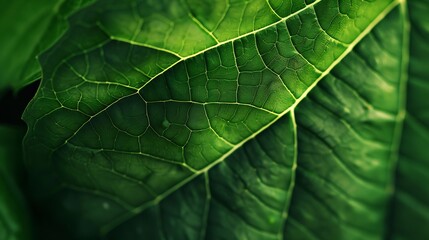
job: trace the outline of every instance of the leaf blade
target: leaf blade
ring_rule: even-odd
[[[335,5],[337,1],[326,1],[318,7],[305,9],[282,23],[259,32],[257,36],[250,35],[195,56],[177,64],[179,57],[165,51],[161,52],[141,46],[129,46],[122,42],[106,43],[106,29],[100,29],[96,26],[85,26],[82,19],[95,17],[90,11],[75,17],[77,26],[42,60],[46,66],[56,66],[46,70],[46,77],[36,97],[27,109],[24,118],[30,126],[25,142],[27,152],[35,162],[35,166],[47,171],[57,171],[73,189],[84,189],[103,197],[111,196],[127,211],[138,213],[180,188],[187,182],[224,160],[247,141],[255,137],[270,125],[297,105],[324,75],[328,73],[398,2],[394,1],[377,2],[371,9],[372,19],[359,20],[365,27],[357,35],[352,32],[348,36],[355,39],[350,43],[340,44],[337,38],[339,33],[330,28],[311,31],[311,26],[327,24],[316,22],[317,14],[325,14],[320,9]],[[274,63],[263,59],[263,53],[271,54],[269,46],[264,46],[263,40],[269,37],[275,39],[279,36],[291,56],[274,55],[281,59],[292,59],[291,68],[302,68],[306,74],[313,73],[301,81],[299,74],[287,73],[295,81],[286,82],[275,74],[282,71]],[[87,62],[103,60],[120,68],[124,58],[113,56],[130,56],[130,50],[143,54],[134,55],[154,57],[148,61],[148,68],[139,71],[139,78],[122,78],[123,72],[133,70],[132,66],[119,69],[108,67],[108,71],[113,77],[104,82],[99,68],[91,69]],[[257,78],[266,81],[255,90],[255,100],[243,93],[240,104],[234,87],[237,70],[241,73],[252,70]],[[187,65],[191,65],[196,86],[201,85],[197,78],[202,65],[197,61],[207,61],[203,66],[211,75],[203,79],[203,85],[210,80],[212,92],[206,95],[195,95],[191,102],[186,80]],[[307,52],[310,45],[301,40],[307,36],[319,38],[316,50],[320,53],[325,51],[324,45],[333,46],[332,55],[322,55],[323,61],[318,61]],[[76,39],[70,33],[91,30],[91,40],[78,47],[72,44]],[[126,193],[125,189],[135,189],[137,184],[116,173],[114,169],[126,169],[127,177],[144,181],[143,190]],[[251,53],[241,52],[243,59],[237,59],[235,49],[247,44],[246,49],[252,49]],[[134,169],[127,169],[123,159],[136,164]],[[296,27],[303,18],[306,31],[302,32]],[[139,120],[133,127],[122,119]],[[254,55],[259,56],[255,67],[250,61]],[[265,96],[268,91],[277,96],[269,99]],[[159,55],[166,61],[157,66]],[[54,159],[54,167],[49,164],[45,159]],[[200,131],[191,137],[189,129]],[[113,179],[114,183],[108,186],[104,182]],[[250,76],[242,81],[256,81]],[[42,136],[49,131],[51,139]],[[243,60],[243,65],[237,66],[238,60]],[[87,174],[83,177],[76,177],[83,172]],[[147,135],[143,138],[137,137],[142,133]],[[230,75],[221,75],[227,70]],[[72,54],[74,50],[79,50],[78,54]],[[258,73],[262,66],[264,73]],[[170,179],[164,180],[167,173]],[[201,145],[204,141],[211,144]],[[171,86],[167,85],[171,82],[176,82]],[[365,5],[360,10],[369,8]],[[71,48],[58,47],[67,45]],[[250,87],[256,83],[249,82]],[[192,117],[186,118],[190,112]],[[302,87],[308,84],[310,88]]]
[[[407,1],[408,11],[410,22],[410,63],[408,71],[407,100],[407,110],[399,153],[399,158],[396,175],[397,178],[395,194],[393,199],[392,212],[392,219],[389,223],[390,229],[389,239],[405,239],[409,238],[422,239],[429,237],[429,232],[426,227],[429,222],[429,210],[427,204],[429,197],[427,188],[422,183],[429,179],[427,173],[429,156],[424,150],[429,142],[429,132],[427,131],[429,124],[427,113],[428,106],[426,102],[421,100],[428,94],[428,86],[427,82],[428,72],[424,66],[428,61],[426,55],[429,51],[425,39],[429,32],[425,14],[425,9],[427,10],[429,6],[426,2]]]
[[[306,238],[311,239],[379,239],[384,237],[387,231],[385,223],[393,187],[393,176],[396,159],[398,132],[402,124],[404,108],[404,93],[405,79],[402,72],[407,63],[406,53],[402,49],[408,45],[403,35],[407,35],[403,13],[398,6],[331,72],[297,108],[298,136],[298,155],[297,182],[294,192],[290,216],[285,229],[285,238],[298,239]]]

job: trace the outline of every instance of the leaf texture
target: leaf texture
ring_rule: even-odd
[[[405,20],[402,9],[396,8],[340,63],[313,90],[296,109],[296,123],[289,126],[282,123],[290,118],[283,118],[246,144],[222,163],[210,170],[204,190],[211,192],[208,199],[203,190],[199,196],[189,193],[187,189],[200,189],[195,186],[202,179],[196,179],[152,208],[144,212],[130,221],[125,222],[112,232],[111,238],[126,236],[132,239],[147,237],[158,239],[382,239],[385,234],[385,218],[393,188],[393,175],[396,158],[398,131],[401,126],[404,114],[404,89],[405,79],[402,74],[403,65],[407,63],[403,58],[405,26]],[[286,129],[299,133],[296,148],[298,159],[297,176],[293,188],[282,186],[277,178],[273,183],[278,188],[288,189],[289,195],[280,194],[265,185],[262,192],[253,191],[258,181],[266,183],[265,178],[241,167],[249,160],[265,163],[277,163],[283,157],[293,159],[292,154],[284,154],[293,150],[294,143],[287,139]],[[292,201],[290,211],[267,209],[264,204],[252,205],[242,203],[264,201],[266,193],[281,196],[288,202],[292,195]],[[273,227],[278,226],[264,216],[274,216],[283,212],[286,222],[274,231],[267,231],[266,225]],[[204,215],[207,205],[200,204],[177,205],[190,202],[177,197],[178,192],[193,201],[199,199],[204,203],[209,202],[209,215]],[[182,235],[179,231],[188,229],[203,230],[207,235]],[[237,171],[219,172],[223,167],[235,163]],[[242,182],[246,183],[249,193],[240,191],[231,192],[227,189],[240,189]],[[225,188],[217,188],[219,179],[225,179]],[[185,226],[179,225],[189,221],[203,224],[203,227],[197,224]],[[260,171],[273,170],[277,167],[264,165]],[[258,142],[265,146],[263,151],[254,146],[254,142]],[[236,176],[253,181],[234,180],[227,176]],[[262,152],[275,157],[264,158],[258,155]],[[195,215],[188,215],[197,209],[201,212]],[[295,165],[289,165],[289,169],[295,172]],[[243,157],[241,151],[252,152]],[[286,174],[282,171],[278,171],[279,177]],[[192,211],[183,210],[190,205]],[[155,223],[147,222],[151,220],[158,219]],[[271,132],[282,138],[274,137]],[[388,42],[384,39],[396,39]]]
[[[425,239],[429,238],[429,231],[428,227],[429,223],[429,190],[426,185],[429,180],[429,156],[427,152],[427,146],[429,146],[429,105],[426,99],[429,93],[429,75],[427,69],[429,49],[427,42],[429,38],[429,27],[427,13],[429,9],[429,3],[426,1],[408,1],[410,20],[410,61],[408,74],[407,97],[407,113],[401,140],[400,153],[396,178],[396,188],[392,214],[393,217],[390,237],[393,239]]]
[[[36,184],[35,192],[56,188],[57,192],[39,196],[41,201],[55,199],[49,208],[62,210],[52,213],[60,218],[79,220],[70,226],[79,240],[101,235],[113,239],[126,235],[130,239],[149,236],[155,239],[261,239],[349,237],[353,239],[380,239],[384,234],[384,217],[393,188],[392,183],[398,134],[403,113],[402,105],[404,26],[403,14],[397,7],[388,19],[371,31],[401,1],[294,1],[290,4],[280,1],[238,1],[211,3],[200,1],[100,1],[77,13],[70,20],[70,27],[58,43],[41,56],[44,77],[35,98],[31,101],[23,117],[29,127],[24,143],[26,159],[33,172],[44,184]],[[294,207],[288,211],[291,196]],[[294,174],[298,155],[297,179]]]
[[[393,191],[393,181],[399,137],[404,115],[404,90],[406,79],[402,73],[408,63],[406,53],[403,49],[409,47],[403,36],[407,34],[406,21],[403,8],[397,7],[322,81],[296,109],[298,140],[298,163],[296,185],[293,194],[292,205],[285,231],[285,239],[382,239],[386,234],[386,217],[389,211],[389,204]]]
[[[296,166],[296,141],[294,120],[293,116],[287,115],[278,121],[256,138],[248,142],[224,161],[180,189],[163,201],[148,209],[138,216],[121,224],[108,235],[109,240],[126,236],[130,239],[136,239],[148,237],[155,239],[282,239],[284,222],[286,218],[292,190],[294,183],[294,174]]]

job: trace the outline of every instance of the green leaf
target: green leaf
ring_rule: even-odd
[[[289,205],[291,192],[294,182],[294,173],[296,166],[296,151],[295,128],[293,116],[287,115],[278,121],[256,138],[250,141],[212,169],[182,187],[169,196],[164,201],[155,204],[131,220],[124,222],[118,227],[119,221],[115,221],[105,227],[103,231],[113,230],[108,237],[114,239],[118,238],[135,239],[145,238],[158,239],[244,239],[252,238],[259,239],[281,239],[283,234],[283,227]]]
[[[19,128],[0,125],[0,239],[5,240],[27,240],[33,238],[29,219],[30,217],[27,207],[18,184],[22,170],[21,153],[21,142],[24,132]]]
[[[69,1],[65,0],[27,0],[5,1],[0,1],[0,15],[0,64],[2,67],[0,74],[0,88],[11,87],[17,90],[41,77],[41,72],[39,64],[36,58],[39,54],[50,46],[60,37],[67,27],[66,18],[75,11],[89,4],[92,0]]]
[[[296,183],[288,219],[285,229],[285,239],[382,239],[386,233],[386,224],[389,204],[393,191],[393,181],[398,143],[404,112],[404,101],[406,77],[402,74],[408,64],[407,55],[408,42],[404,40],[407,32],[404,8],[397,7],[321,82],[297,108],[296,112],[298,129],[298,163]]]
[[[204,188],[203,179],[196,179],[153,207],[131,220],[125,222],[112,232],[111,239],[121,238],[136,239],[147,237],[154,239],[284,239],[349,239],[381,239],[385,233],[385,218],[392,191],[392,183],[398,134],[403,118],[403,90],[406,78],[402,77],[402,71],[407,62],[403,60],[404,36],[404,14],[397,7],[340,63],[321,81],[296,109],[297,126],[283,124],[288,118],[282,118],[210,171]],[[298,131],[298,166],[294,189],[279,185],[285,181],[273,180],[274,185],[281,189],[288,189],[293,199],[288,213],[278,209],[273,211],[270,204],[262,196],[271,194],[282,197],[289,203],[290,195],[279,195],[266,185],[262,187],[263,191],[252,195],[242,191],[231,192],[227,189],[241,189],[241,181],[230,178],[239,175],[238,179],[247,178],[252,181],[244,181],[250,192],[258,186],[258,181],[267,183],[261,175],[238,167],[245,165],[249,159],[263,163],[275,163],[283,157],[293,159],[284,153],[295,151],[293,143],[285,139],[287,129]],[[265,226],[277,227],[264,216],[283,213],[287,223],[274,231]],[[235,164],[239,170],[219,172],[225,165]],[[264,165],[261,171],[275,170],[276,166]],[[253,146],[256,141],[267,147],[260,149]],[[200,232],[185,235],[191,231],[204,231],[205,235],[201,238]],[[261,204],[252,205],[242,204],[261,200]],[[266,159],[260,156],[260,152],[274,157]],[[218,188],[218,181],[226,181],[222,188]],[[238,158],[243,151],[251,153]],[[294,172],[295,165],[288,168]],[[271,132],[281,137],[270,136]],[[396,41],[385,41],[382,37]],[[286,175],[279,170],[279,176]],[[205,198],[208,190],[210,198]],[[209,215],[203,212],[208,208]]]
[[[40,57],[44,78],[38,91],[23,116],[29,127],[24,143],[27,162],[38,182],[34,186],[40,202],[54,219],[63,219],[77,239],[91,239],[99,237],[129,239],[149,238],[154,239],[313,239],[379,239],[386,235],[386,218],[390,199],[393,193],[393,179],[404,108],[403,99],[407,61],[407,22],[404,1],[337,1],[331,0],[309,1],[252,1],[218,2],[182,0],[132,1],[99,1],[76,14],[69,21],[70,27],[61,39]]]
[[[407,90],[407,112],[401,142],[396,184],[397,182],[397,188],[395,192],[393,215],[391,234],[392,239],[425,239],[429,238],[429,190],[426,183],[429,182],[429,156],[427,150],[429,143],[429,102],[426,100],[429,93],[429,73],[427,69],[429,62],[429,45],[426,43],[429,38],[429,24],[427,14],[429,10],[429,3],[426,1],[415,1],[413,0],[408,2],[409,7],[410,23],[411,30],[410,35],[410,59]]]

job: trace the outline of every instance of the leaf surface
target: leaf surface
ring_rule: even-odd
[[[401,142],[399,156],[398,168],[396,176],[396,189],[393,205],[391,225],[391,231],[390,235],[392,239],[425,239],[429,238],[429,190],[426,184],[429,180],[429,155],[427,151],[429,144],[429,102],[426,100],[429,93],[429,74],[426,67],[429,63],[429,45],[426,43],[429,38],[429,24],[427,14],[429,10],[429,3],[426,1],[408,1],[410,20],[410,61],[408,74],[407,97],[407,112]]]
[[[403,49],[408,48],[405,12],[404,7],[397,7],[363,40],[356,47],[309,95],[296,109],[298,140],[298,163],[296,183],[288,219],[285,229],[285,239],[382,239],[386,234],[386,223],[393,190],[393,183],[398,145],[405,110],[404,102],[406,78],[402,73],[407,67],[408,51]]]
[[[406,51],[402,50],[407,46],[404,36],[406,32],[403,10],[398,7],[359,43],[354,50],[321,81],[296,109],[297,126],[283,124],[288,118],[282,118],[259,135],[245,144],[226,160],[209,171],[205,189],[201,179],[196,179],[161,202],[133,219],[125,222],[112,232],[111,238],[123,236],[133,239],[148,236],[157,239],[337,239],[381,239],[385,234],[385,220],[392,191],[393,177],[399,133],[404,115],[404,88],[406,79],[402,73],[407,63]],[[284,157],[291,159],[290,151],[297,151],[297,177],[292,188],[287,188],[289,193],[283,198],[289,201],[292,195],[292,202],[289,211],[268,209],[263,205],[248,205],[244,203],[266,199],[260,196],[279,193],[266,185],[260,188],[264,191],[252,195],[242,191],[231,192],[227,189],[241,189],[242,181],[232,180],[230,176],[252,179],[246,186],[251,194],[259,181],[266,183],[260,175],[239,166],[246,166],[247,161],[260,161],[265,164],[276,163]],[[269,231],[264,226],[278,227],[264,216],[283,213],[286,221],[278,230],[284,233]],[[298,132],[297,150],[285,137],[287,129]],[[207,235],[184,235],[180,232],[184,230],[203,230]],[[209,203],[209,214],[205,215],[206,204],[191,204],[183,198]],[[217,171],[230,164],[236,164],[238,171]],[[203,189],[199,195],[191,194],[189,189],[196,191],[198,182]],[[276,170],[275,166],[263,165],[261,172]],[[225,188],[218,188],[219,179],[225,179]],[[254,145],[255,141],[266,147],[262,151]],[[260,151],[275,157],[261,158]],[[281,189],[281,181],[275,178],[274,184]],[[207,200],[206,191],[212,196]],[[284,171],[276,171],[281,177]],[[251,153],[242,156],[242,151]],[[295,165],[289,169],[295,172]],[[200,214],[190,216],[189,212]],[[182,226],[183,222],[192,224]],[[186,209],[190,204],[191,210]]]
[[[111,239],[126,237],[130,239],[135,239],[147,237],[155,239],[283,239],[283,226],[286,218],[293,186],[296,166],[296,141],[294,120],[293,116],[288,115],[282,118],[256,138],[249,141],[225,160],[201,176],[190,182],[162,201],[130,220],[122,223],[118,227],[114,225],[107,226],[111,229],[117,227],[107,236]]]
[[[74,15],[70,20],[70,28],[61,40],[41,57],[44,77],[37,94],[26,110],[24,118],[29,127],[24,143],[27,162],[40,178],[51,177],[43,173],[56,173],[51,183],[62,183],[60,191],[56,194],[58,206],[71,216],[83,213],[76,235],[83,236],[97,234],[88,229],[100,229],[101,234],[109,233],[119,224],[141,213],[161,219],[177,213],[166,205],[158,205],[165,197],[177,199],[185,210],[187,204],[198,206],[188,222],[152,223],[145,226],[157,229],[176,224],[188,225],[176,231],[179,236],[206,236],[205,232],[224,234],[221,238],[250,228],[261,238],[271,239],[282,238],[282,222],[286,217],[279,215],[288,205],[293,178],[294,149],[282,150],[282,144],[274,146],[286,155],[275,156],[262,152],[251,154],[272,160],[266,164],[280,163],[279,172],[283,172],[282,183],[273,184],[282,190],[279,199],[269,195],[269,191],[256,192],[254,198],[244,195],[241,203],[238,199],[229,199],[225,192],[257,191],[240,185],[228,186],[237,177],[245,186],[258,171],[252,173],[245,163],[260,163],[251,156],[241,156],[259,142],[265,142],[258,137],[277,131],[271,129],[276,121],[285,125],[286,136],[294,136],[294,123],[283,119],[303,101],[319,80],[326,76],[399,2],[395,1],[295,1],[290,5],[274,1],[238,1],[232,4],[177,1],[101,1]],[[389,122],[380,134],[390,134],[395,128],[398,96],[389,92],[392,98],[381,109],[387,112],[364,109],[369,115],[370,125],[383,121]],[[228,222],[203,225],[204,233],[195,232],[195,224],[205,224],[216,214],[221,217],[222,212],[244,230],[230,234]],[[356,135],[348,132],[350,140],[371,148],[364,154],[390,157],[391,149],[359,142]],[[373,170],[387,173],[371,180],[382,186],[388,185],[391,167],[389,162]],[[340,122],[344,130],[349,130],[347,120],[369,133],[362,119],[354,119],[348,114],[340,112],[346,120]],[[371,203],[384,205],[388,192],[373,190],[381,195]],[[262,217],[258,219],[241,209],[252,205]],[[389,145],[387,139],[378,139],[378,132],[368,137]],[[236,203],[235,216],[224,207]],[[148,229],[137,228],[129,234],[147,233]],[[192,200],[197,202],[187,203],[187,195],[201,196]],[[154,237],[172,233],[160,231],[151,233]],[[394,82],[397,72],[393,71],[387,78]],[[393,82],[382,85],[394,92]],[[142,217],[134,226],[153,217]],[[218,211],[205,210],[207,204]],[[243,173],[231,176],[226,171]],[[220,10],[211,12],[211,6],[215,6]],[[353,97],[353,87],[346,88]],[[336,76],[328,76],[331,81],[335,82]],[[274,224],[266,225],[266,217]],[[334,95],[340,99],[351,96]],[[377,213],[374,222],[380,224]],[[361,90],[372,97],[378,96]],[[326,110],[315,108],[325,114]],[[190,185],[184,185],[194,179]]]

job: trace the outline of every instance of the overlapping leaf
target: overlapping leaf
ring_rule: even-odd
[[[293,194],[292,206],[285,230],[286,239],[382,239],[388,230],[385,225],[388,217],[390,199],[393,193],[393,179],[398,145],[404,112],[404,92],[406,78],[402,73],[407,69],[408,49],[405,6],[394,10],[324,79],[320,83],[298,107],[296,112],[298,129],[298,163],[296,184]]]
[[[41,77],[41,70],[36,58],[40,54],[54,43],[60,37],[67,27],[66,19],[69,15],[94,1],[92,0],[81,0],[77,1],[57,0],[27,0],[5,1],[0,1],[0,64],[2,67],[0,74],[0,89],[7,87],[11,87],[15,90],[17,90]]]
[[[407,90],[407,112],[401,142],[397,174],[396,179],[397,190],[395,192],[391,223],[392,223],[390,236],[394,239],[425,239],[429,238],[429,230],[427,226],[429,225],[429,189],[426,183],[429,183],[429,155],[427,149],[429,145],[429,102],[426,100],[429,93],[429,73],[426,68],[429,63],[429,46],[427,42],[429,38],[429,24],[427,14],[429,7],[428,1],[409,1],[410,15],[410,59]]]
[[[33,239],[33,234],[29,219],[28,209],[22,195],[19,185],[20,180],[23,170],[21,158],[21,140],[24,133],[20,128],[10,126],[0,125],[0,239],[9,240],[24,240]]]

